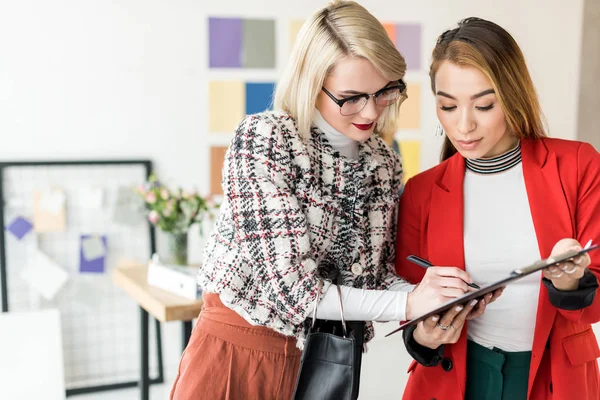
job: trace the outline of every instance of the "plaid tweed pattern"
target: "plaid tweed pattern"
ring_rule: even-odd
[[[308,140],[301,138],[293,118],[284,112],[267,112],[249,116],[239,125],[225,157],[222,182],[225,197],[220,214],[205,249],[203,265],[199,273],[198,282],[205,292],[219,293],[223,302],[253,324],[267,326],[282,334],[296,336],[301,349],[318,291],[324,294],[331,282],[322,280],[320,271],[334,269],[338,271],[337,283],[362,289],[383,289],[401,280],[394,272],[397,202],[402,183],[402,167],[397,155],[379,138],[374,136],[360,145],[359,160],[349,160],[340,156],[314,127]],[[353,274],[351,266],[356,263],[362,265],[362,273]],[[367,323],[366,342],[373,337],[372,325]]]

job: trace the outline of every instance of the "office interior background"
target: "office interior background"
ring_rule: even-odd
[[[6,296],[10,309],[0,317],[0,399],[20,387],[36,399],[63,399],[67,390],[137,381],[140,364],[138,309],[134,301],[113,284],[112,273],[121,261],[148,263],[151,247],[148,227],[119,214],[132,200],[122,189],[145,180],[145,165],[134,161],[149,160],[160,182],[219,200],[221,162],[237,123],[246,114],[268,109],[272,91],[287,61],[298,27],[326,1],[226,0],[220,1],[162,0],[52,0],[0,1],[0,162],[7,163],[2,178]],[[600,151],[600,0],[445,0],[402,1],[364,0],[359,2],[381,20],[408,63],[407,81],[409,94],[396,138],[409,176],[436,165],[442,140],[435,135],[437,122],[428,73],[431,51],[438,35],[467,16],[487,18],[505,27],[516,39],[524,53],[541,102],[550,136],[588,141]],[[377,324],[377,334],[363,360],[361,388],[362,399],[400,399],[410,361],[399,335],[383,338],[396,324]],[[167,399],[181,353],[181,323],[160,323],[164,373],[163,383],[151,385],[150,398]],[[201,265],[204,240],[212,224],[208,219],[194,225],[188,234],[188,263]],[[138,387],[68,396],[77,399],[139,399]],[[155,323],[150,322],[150,378],[157,374]],[[167,238],[157,229],[156,238],[158,253],[168,248]],[[69,165],[71,161],[116,161],[116,165]],[[32,375],[53,371],[38,385]],[[39,161],[67,162],[60,166],[46,165]],[[54,209],[61,216],[56,220],[46,214]]]

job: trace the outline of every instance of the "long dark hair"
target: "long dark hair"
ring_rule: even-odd
[[[516,137],[536,139],[546,136],[538,97],[521,50],[515,40],[505,29],[494,23],[480,18],[470,17],[459,22],[457,28],[446,31],[439,37],[432,54],[432,63],[430,67],[431,88],[436,94],[435,81],[435,76],[441,64],[445,61],[461,66],[470,66],[476,68],[485,74],[490,81],[505,114],[509,129]],[[441,153],[441,162],[458,152],[446,136]]]

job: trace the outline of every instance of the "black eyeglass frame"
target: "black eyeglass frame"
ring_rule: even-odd
[[[338,99],[330,92],[324,87],[321,88],[328,96],[333,101],[340,107],[340,114],[344,104],[349,101],[355,100],[361,98],[366,98],[366,101],[362,108],[354,113],[346,115],[345,116],[353,115],[359,113],[366,105],[370,97],[374,97],[375,104],[377,104],[377,99],[379,95],[384,92],[393,89],[400,89],[400,93],[401,95],[405,92],[406,88],[405,82],[401,79],[395,82],[399,83],[394,86],[387,86],[383,88],[372,94],[365,93],[352,96],[342,99]],[[396,100],[385,107],[389,106],[395,103],[397,99]]]

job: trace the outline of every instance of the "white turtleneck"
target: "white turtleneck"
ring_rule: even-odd
[[[516,267],[530,264],[540,258],[540,253],[523,174],[522,162],[500,173],[480,174],[467,170],[464,179],[464,252],[466,269],[474,281],[483,286],[506,277]],[[533,342],[541,281],[541,271],[507,286],[502,296],[493,303],[488,305],[484,314],[469,322],[467,334],[468,339],[491,349],[495,347],[508,352],[531,351]]]
[[[341,286],[342,298],[344,309],[344,319],[349,320],[376,321],[402,321],[406,319],[406,306],[408,292],[412,291],[415,286],[407,282],[400,282],[393,285],[387,290],[370,290]],[[354,160],[358,159],[359,149],[359,143],[336,130],[322,116],[319,111],[315,109],[313,123],[323,134],[333,148],[346,158]],[[332,284],[319,303],[317,309],[317,317],[323,319],[340,320],[340,313],[337,289]]]
[[[324,119],[319,110],[315,109],[313,120],[313,124],[321,131],[334,150],[338,151],[344,157],[354,160],[358,159],[359,147],[358,142],[348,137],[335,129]]]

